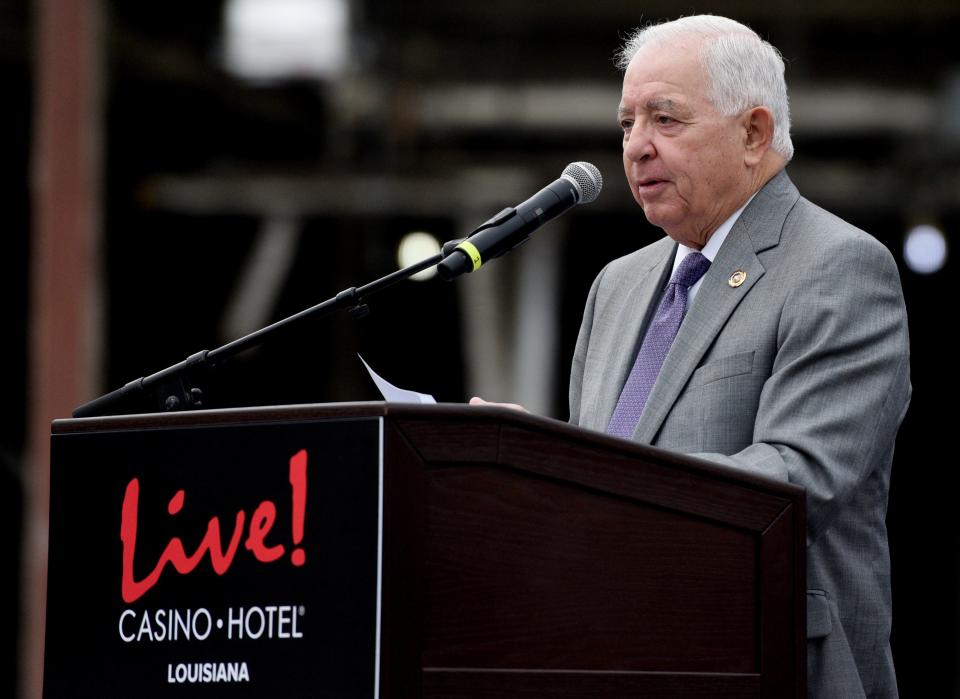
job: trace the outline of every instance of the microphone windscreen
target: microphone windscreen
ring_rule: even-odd
[[[581,161],[568,164],[561,175],[574,182],[581,195],[577,203],[582,204],[591,203],[598,197],[603,185],[601,172],[593,164]]]

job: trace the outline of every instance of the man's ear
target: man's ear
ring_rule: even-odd
[[[742,124],[744,135],[744,151],[745,163],[749,166],[754,166],[758,164],[766,153],[771,148],[774,134],[774,119],[772,113],[767,107],[759,106],[748,110],[742,115]]]

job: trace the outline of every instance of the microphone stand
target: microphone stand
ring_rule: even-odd
[[[203,393],[195,384],[195,375],[211,370],[236,355],[292,329],[302,321],[326,316],[341,310],[348,310],[356,319],[365,316],[370,311],[364,299],[440,262],[455,250],[463,238],[444,243],[440,253],[413,265],[403,268],[361,287],[351,287],[323,302],[262,328],[213,350],[203,350],[191,355],[182,361],[158,372],[132,381],[122,387],[77,407],[73,412],[73,418],[92,417],[140,412],[168,412],[203,408]]]

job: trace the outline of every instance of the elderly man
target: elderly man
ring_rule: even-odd
[[[598,276],[589,295],[572,368],[569,404],[573,423],[801,485],[808,494],[808,677],[810,697],[897,697],[889,640],[891,621],[890,576],[885,517],[894,440],[910,396],[907,321],[896,265],[884,245],[801,197],[783,168],[792,156],[784,67],[778,52],[747,27],[726,18],[699,15],[639,30],[623,48],[621,68],[625,69],[619,118],[623,133],[623,163],[631,192],[649,220],[669,236],[610,264]]]

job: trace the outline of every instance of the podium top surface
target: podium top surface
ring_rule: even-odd
[[[469,424],[478,428],[513,428],[527,434],[537,434],[555,444],[558,439],[591,450],[598,450],[624,457],[656,462],[712,479],[738,482],[753,489],[793,499],[803,498],[804,488],[702,459],[614,437],[597,431],[589,430],[555,419],[495,406],[473,406],[465,404],[437,404],[431,405],[377,402],[347,402],[339,403],[285,405],[79,418],[59,419],[52,421],[52,435],[214,426],[375,418],[406,423]]]

